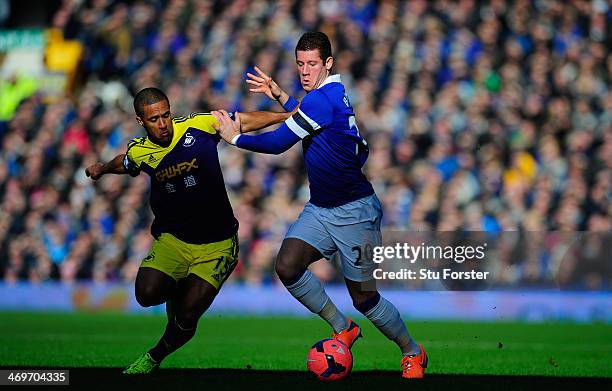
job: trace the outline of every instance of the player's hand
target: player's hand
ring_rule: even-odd
[[[233,138],[237,135],[241,134],[240,128],[241,126],[239,113],[237,112],[234,114],[235,120],[232,120],[229,115],[225,110],[220,110],[218,111],[212,111],[211,113],[216,120],[217,120],[218,124],[213,123],[212,126],[216,130],[223,140],[231,144]]]
[[[255,75],[251,73],[247,73],[247,78],[246,83],[252,86],[248,91],[258,93],[263,93],[271,99],[275,100],[279,99],[282,93],[281,89],[273,79],[262,71],[256,66],[254,68],[258,75]]]
[[[103,169],[103,164],[101,163],[96,163],[89,166],[85,169],[86,176],[91,178],[93,180],[97,180],[104,174]]]

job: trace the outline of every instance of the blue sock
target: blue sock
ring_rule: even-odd
[[[299,301],[312,312],[317,314],[326,321],[328,322],[335,332],[339,332],[349,327],[346,317],[339,311],[326,293],[321,283],[309,270],[306,270],[297,281],[290,285],[286,285],[287,290]]]

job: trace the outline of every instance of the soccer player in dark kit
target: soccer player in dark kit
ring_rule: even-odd
[[[94,180],[108,173],[136,176],[143,171],[151,177],[150,205],[155,218],[151,230],[155,240],[149,253],[142,262],[136,278],[135,293],[137,301],[145,307],[166,303],[168,321],[165,331],[157,344],[126,369],[123,374],[145,374],[154,371],[165,357],[182,346],[194,336],[199,319],[212,303],[222,285],[236,266],[239,246],[237,236],[238,222],[235,218],[227,195],[217,153],[217,146],[220,138],[213,126],[217,122],[210,113],[193,113],[184,117],[172,117],[168,98],[160,89],[146,87],[133,98],[137,122],[146,129],[147,136],[130,140],[126,152],[117,156],[108,163],[96,163],[86,168],[86,174]],[[291,113],[254,112],[239,114],[243,131],[255,130],[284,121]]]

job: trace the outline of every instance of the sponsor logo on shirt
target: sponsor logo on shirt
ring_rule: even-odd
[[[197,164],[197,159],[193,158],[190,162],[188,161],[182,162],[166,168],[161,170],[155,174],[155,176],[158,182],[164,182],[171,178],[175,177],[175,176],[190,172],[193,168],[194,169],[200,168]]]

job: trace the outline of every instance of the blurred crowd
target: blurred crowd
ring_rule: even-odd
[[[84,175],[84,167],[124,152],[127,141],[144,133],[133,118],[132,97],[141,87],[156,86],[168,92],[174,116],[220,108],[244,111],[282,109],[263,95],[249,93],[244,75],[256,65],[274,77],[278,84],[298,98],[302,96],[295,64],[294,47],[302,32],[321,29],[332,39],[335,73],[341,74],[360,126],[370,145],[370,157],[364,168],[384,206],[384,228],[420,231],[612,231],[612,55],[610,51],[612,4],[603,0],[434,1],[312,0],[154,1],[64,0],[52,19],[52,26],[62,30],[66,38],[80,40],[84,46],[78,92],[47,105],[37,94],[23,101],[11,120],[0,124],[0,271],[4,281],[57,279],[61,280],[132,281],[151,244],[148,177],[107,176],[95,183]],[[285,233],[309,197],[299,144],[280,156],[247,153],[221,142],[219,152],[228,192],[240,225],[240,263],[230,280],[253,285],[274,282],[273,261]],[[342,280],[331,262],[317,262],[313,270],[324,280]]]

